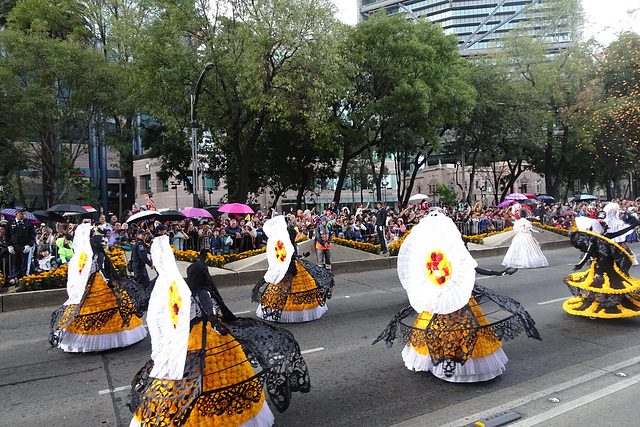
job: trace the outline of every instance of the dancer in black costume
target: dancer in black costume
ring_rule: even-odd
[[[298,255],[297,246],[295,242],[295,230],[291,227],[287,227],[284,217],[278,216],[266,222],[263,228],[268,237],[267,246],[267,256],[269,263],[269,268],[264,277],[255,286],[252,293],[252,301],[261,303],[255,312],[258,317],[268,320],[285,323],[304,322],[318,319],[327,311],[326,300],[331,298],[331,294],[334,283],[334,277],[331,271],[302,259]]]
[[[141,317],[146,309],[150,293],[134,282],[119,276],[103,247],[105,238],[99,234],[90,237],[91,224],[83,224],[78,227],[74,241],[74,255],[69,263],[67,289],[69,297],[65,304],[52,314],[49,343],[53,346],[57,346],[67,352],[84,352],[101,351],[130,345],[146,338],[147,332],[142,323]]]
[[[574,271],[580,270],[588,260],[592,260],[589,270],[570,274],[564,280],[574,297],[566,301],[563,305],[564,310],[571,314],[597,318],[616,318],[631,317],[640,315],[640,279],[629,277],[629,270],[633,263],[634,258],[621,244],[613,241],[618,237],[630,232],[639,224],[635,217],[632,224],[612,232],[608,232],[606,224],[587,218],[576,218],[577,229],[572,232],[570,239],[572,245],[584,253],[580,262],[574,267]]]
[[[401,281],[407,292],[411,304],[400,311],[374,342],[384,340],[389,348],[398,337],[406,343],[402,356],[408,369],[419,371],[430,371],[439,378],[452,382],[473,382],[489,380],[504,372],[507,359],[500,340],[513,338],[524,330],[530,338],[541,339],[533,320],[520,303],[474,283],[476,272],[485,275],[499,275],[512,274],[516,269],[493,271],[479,268],[464,246],[456,227],[450,219],[434,211],[414,228],[403,244],[398,259],[398,270]],[[484,304],[492,304],[491,314],[496,320],[489,321],[480,306]],[[402,321],[417,314],[417,319],[411,324]],[[501,318],[495,314],[504,309],[508,313]]]
[[[166,236],[155,238],[152,247],[153,260],[159,274],[151,299],[147,318],[152,339],[152,358],[134,378],[128,404],[134,415],[131,426],[198,426],[213,425],[259,427],[273,425],[274,418],[265,399],[265,390],[278,412],[288,409],[292,391],[308,392],[310,388],[308,371],[296,341],[290,333],[254,319],[236,318],[223,302],[204,263],[206,253],[189,270],[189,286],[182,280]]]

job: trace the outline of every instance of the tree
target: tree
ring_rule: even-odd
[[[377,197],[381,199],[381,186],[384,164],[391,152],[403,153],[415,160],[419,166],[425,162],[429,147],[436,144],[442,129],[462,121],[473,104],[474,91],[464,80],[463,63],[457,52],[456,37],[445,36],[440,26],[425,19],[407,20],[400,16],[386,16],[382,10],[360,24],[347,36],[342,53],[348,78],[343,84],[343,90],[332,107],[333,118],[339,129],[338,141],[341,147],[341,164],[334,199],[339,201],[346,177],[349,163],[364,153],[369,157]],[[410,185],[404,195],[408,196],[411,190]]]
[[[292,0],[276,0],[201,2],[158,2],[157,17],[145,31],[136,48],[136,56],[140,72],[142,92],[153,117],[165,125],[169,133],[180,134],[188,127],[189,97],[206,61],[215,65],[205,76],[197,110],[200,123],[211,131],[212,157],[208,163],[214,167],[213,174],[226,180],[229,200],[245,202],[251,192],[256,192],[265,185],[264,176],[256,173],[261,145],[267,140],[262,136],[272,125],[283,129],[303,115],[313,134],[325,121],[330,74],[338,67],[330,48],[332,29],[336,24],[331,3],[327,0],[303,2]]]
[[[86,28],[82,27],[83,19],[75,14],[81,9],[78,3],[70,2],[51,4],[37,0],[23,0],[8,15],[8,28],[0,33],[0,45],[4,54],[0,59],[0,83],[3,88],[1,105],[3,109],[2,126],[11,131],[7,137],[16,143],[28,144],[30,148],[26,153],[31,165],[38,173],[42,180],[42,194],[46,204],[54,204],[71,196],[71,190],[76,190],[84,182],[74,178],[75,164],[78,157],[86,153],[88,142],[100,115],[109,113],[117,103],[118,73],[86,41]]]
[[[581,105],[573,112],[574,118],[578,117],[582,120],[581,141],[590,149],[593,160],[591,171],[597,182],[607,190],[608,199],[613,199],[610,186],[606,184],[610,181],[616,182],[630,172],[638,172],[636,160],[640,154],[638,145],[640,138],[640,36],[632,33],[624,33],[605,50],[603,61],[594,62],[593,83],[585,86],[581,98]]]
[[[560,189],[567,181],[567,165],[580,160],[581,153],[576,133],[569,119],[569,112],[574,105],[587,77],[584,47],[575,42],[579,37],[579,31],[582,21],[581,9],[578,0],[548,0],[541,2],[542,7],[536,10],[536,15],[504,37],[501,49],[492,59],[509,74],[516,84],[525,84],[530,88],[528,101],[533,101],[533,107],[544,104],[544,108],[537,111],[543,115],[538,128],[542,130],[544,141],[539,152],[528,159],[534,170],[544,176],[547,193],[558,198]],[[552,50],[553,43],[557,45],[564,44],[563,48]]]

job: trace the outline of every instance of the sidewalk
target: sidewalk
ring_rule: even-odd
[[[335,275],[385,269],[396,268],[398,258],[385,255],[377,255],[334,244],[331,250],[332,264],[332,270]],[[210,267],[209,270],[219,288],[223,287],[254,285],[261,279],[267,269],[268,264],[265,253],[227,264],[224,269]],[[67,299],[66,289],[57,289],[40,291],[0,294],[0,312],[22,310],[31,308],[62,305]],[[505,255],[514,233],[512,231],[485,238],[484,245],[480,245],[469,243],[468,248],[474,259]],[[553,232],[546,231],[534,234],[544,251],[571,246],[568,238]],[[311,252],[308,258],[312,263],[316,261],[314,245],[312,241],[306,241],[299,245],[299,253]],[[184,278],[190,263],[182,261],[177,261],[178,267]],[[155,272],[150,272],[151,277],[155,277]]]

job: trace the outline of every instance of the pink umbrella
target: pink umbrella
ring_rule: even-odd
[[[528,199],[526,198],[528,197],[521,193],[513,193],[508,195],[504,198],[507,200],[513,200],[515,201]]]
[[[210,212],[204,209],[198,208],[187,208],[180,211],[181,212],[188,218],[199,217],[213,218],[213,217]]]
[[[218,208],[218,212],[236,213],[241,214],[250,214],[254,213],[253,209],[246,204],[238,203],[228,203],[230,204],[225,204]]]
[[[503,207],[511,204],[515,202],[515,200],[506,200],[497,205],[497,207]]]

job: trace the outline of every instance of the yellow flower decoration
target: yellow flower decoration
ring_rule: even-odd
[[[434,250],[427,256],[426,269],[427,275],[433,284],[440,287],[444,286],[451,276],[451,264],[444,253],[439,250]]]
[[[78,263],[79,269],[79,273],[81,273],[83,269],[86,264],[87,260],[87,255],[84,251],[80,254]]]
[[[175,281],[172,281],[168,290],[169,296],[169,302],[170,314],[174,329],[176,329],[178,320],[178,316],[182,303],[182,299],[179,294],[176,286],[175,285]]]

